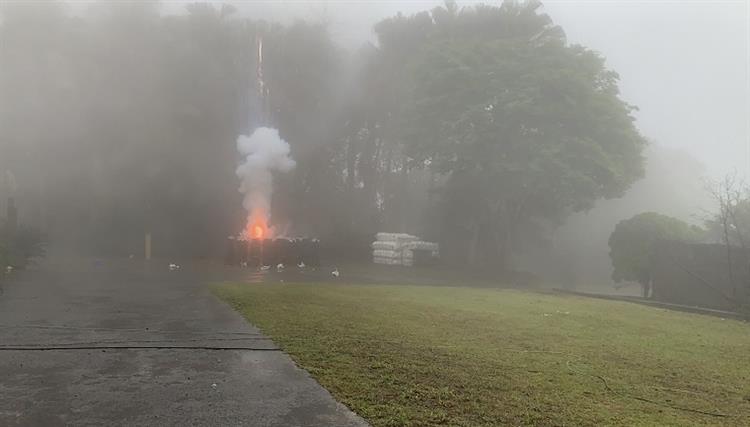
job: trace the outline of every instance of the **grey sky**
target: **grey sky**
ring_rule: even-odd
[[[709,174],[717,176],[733,169],[750,178],[750,29],[750,0],[721,1],[611,0],[549,0],[544,2],[545,11],[566,31],[570,42],[582,44],[602,53],[607,59],[609,67],[620,73],[623,98],[640,109],[637,115],[639,127],[647,137],[660,144],[683,148],[706,164]],[[441,5],[441,0],[407,1],[229,1],[245,15],[287,22],[297,18],[324,19],[330,23],[332,33],[340,43],[351,48],[372,37],[371,28],[374,22],[400,11],[407,14]],[[178,12],[188,0],[165,2],[166,12]],[[477,1],[458,1],[461,6],[481,3]]]
[[[644,134],[658,143],[686,149],[705,163],[713,176],[735,168],[747,176],[750,172],[750,125],[750,78],[748,67],[750,52],[748,26],[748,2],[739,1],[731,2],[708,1],[700,2],[651,1],[563,2],[547,2],[546,9],[556,22],[563,26],[570,40],[591,47],[606,56],[609,66],[620,73],[623,98],[641,108],[637,114],[638,124]]]

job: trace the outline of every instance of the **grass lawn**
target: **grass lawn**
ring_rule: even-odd
[[[286,284],[242,285],[227,284],[214,286],[214,292],[275,340],[283,349],[336,397],[375,426],[410,425],[552,425],[556,426],[653,425],[750,425],[750,325],[736,321],[670,311],[619,302],[508,290],[445,287],[324,284]],[[721,417],[697,411],[726,415]]]

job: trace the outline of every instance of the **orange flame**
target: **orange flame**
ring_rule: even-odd
[[[262,226],[260,225],[254,225],[252,228],[252,232],[251,234],[252,238],[257,239],[262,239],[264,236],[264,230]]]
[[[243,239],[251,240],[273,238],[274,229],[268,225],[268,216],[263,209],[254,209],[248,217],[245,227],[241,234]]]
[[[270,236],[271,232],[263,220],[256,220],[251,223],[249,223],[244,234],[251,239],[263,239]]]

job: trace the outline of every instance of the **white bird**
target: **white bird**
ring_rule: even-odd
[[[301,261],[296,265],[300,268],[305,268],[305,265],[303,261]]]
[[[172,263],[168,265],[170,266],[169,267],[170,271],[174,271],[180,269],[180,266]]]
[[[276,266],[277,272],[280,272],[284,270],[284,264],[282,263],[280,263]]]
[[[270,269],[272,267],[269,265],[262,265],[260,268],[261,271],[266,271]]]
[[[14,268],[11,266],[7,266],[6,269],[6,273],[10,274],[13,270]]]
[[[335,277],[338,278],[340,274],[337,268],[334,268],[334,269],[331,274]]]

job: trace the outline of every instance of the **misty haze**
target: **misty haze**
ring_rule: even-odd
[[[37,426],[434,426],[599,426],[750,426],[750,37],[749,0],[709,1],[366,1],[0,0],[0,425]]]

